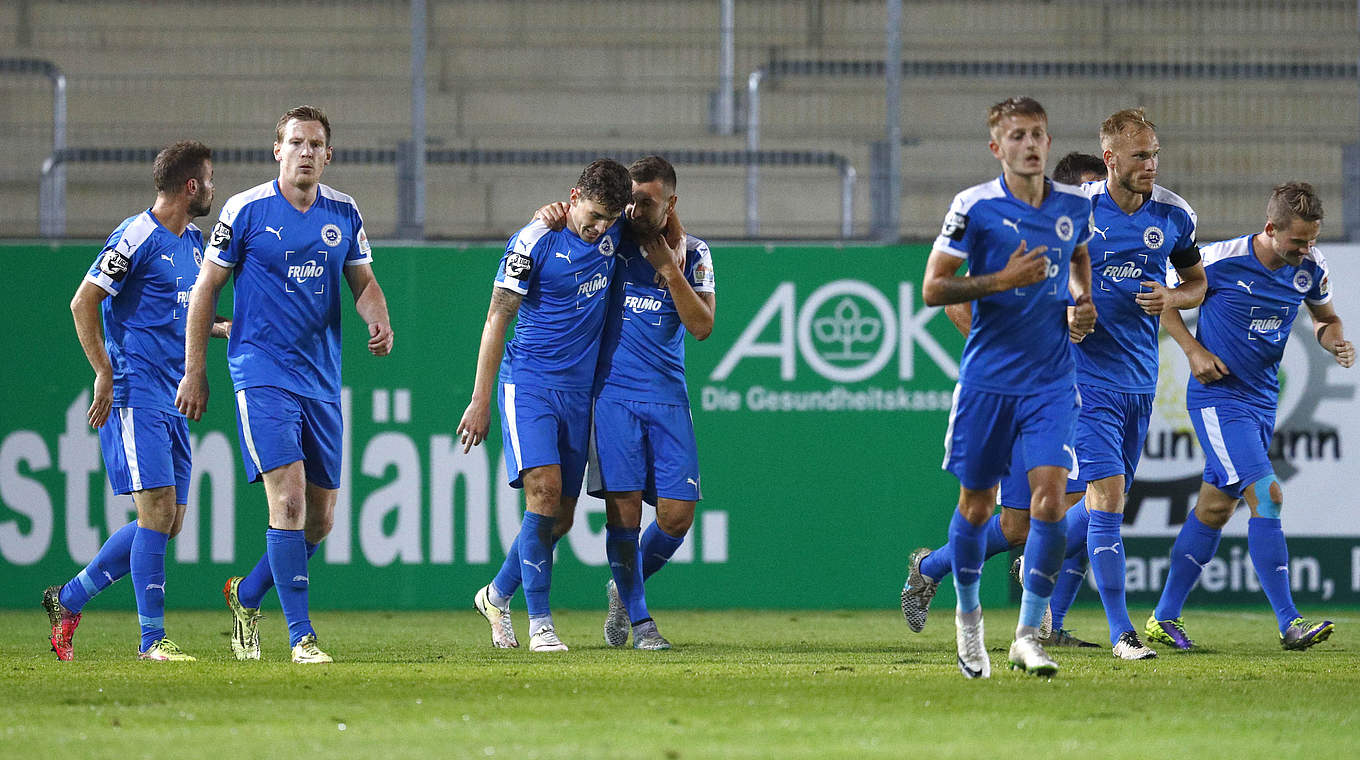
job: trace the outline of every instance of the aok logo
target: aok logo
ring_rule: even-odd
[[[914,377],[914,361],[917,345],[950,379],[957,378],[959,365],[926,329],[927,324],[940,310],[933,307],[914,308],[915,283],[898,282],[896,304],[876,286],[863,281],[844,279],[821,285],[799,303],[794,282],[780,283],[747,325],[712,373],[711,381],[725,381],[742,361],[749,358],[778,358],[781,380],[790,381],[796,379],[797,355],[822,378],[848,384],[869,379],[884,370],[896,355],[898,368],[897,379],[908,380]]]
[[[327,251],[318,251],[316,255],[320,257],[320,262],[315,258],[309,258],[304,261],[299,260],[304,254],[294,251],[285,251],[286,266],[285,275],[285,291],[289,293],[304,292],[311,292],[317,294],[324,294],[326,267]]]

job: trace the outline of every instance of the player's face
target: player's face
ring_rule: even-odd
[[[1003,118],[992,130],[989,146],[994,155],[1011,174],[1024,177],[1042,176],[1051,144],[1051,137],[1047,131],[1047,120],[1035,116],[1015,114]]]
[[[608,211],[599,203],[582,195],[577,188],[572,188],[570,206],[567,219],[568,227],[587,243],[593,243],[608,230],[622,213]]]
[[[1272,252],[1291,266],[1299,266],[1304,258],[1313,247],[1320,232],[1321,221],[1309,222],[1295,217],[1287,227],[1277,227],[1268,221],[1265,232],[1270,239]]]
[[[208,160],[204,162],[201,178],[195,181],[196,189],[190,196],[189,203],[187,208],[190,218],[202,217],[210,212],[214,195],[213,172],[212,161]]]
[[[677,198],[659,179],[644,183],[633,182],[633,200],[627,210],[630,228],[639,238],[657,234],[664,226],[667,215],[676,203]]]
[[[305,187],[317,184],[325,167],[331,161],[332,149],[328,146],[324,127],[320,122],[291,119],[284,127],[282,141],[274,144],[274,155],[280,166],[280,179],[295,186]]]
[[[1116,138],[1103,153],[1112,181],[1125,190],[1134,194],[1149,194],[1158,175],[1160,145],[1156,133],[1149,129],[1144,129],[1132,135],[1122,135]]]

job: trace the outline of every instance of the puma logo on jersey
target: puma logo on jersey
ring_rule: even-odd
[[[559,252],[555,252],[554,255],[557,258],[565,259],[570,265],[571,260],[569,255],[565,253]]]
[[[275,234],[276,238],[281,241],[281,232],[283,227],[275,228],[266,225],[265,228],[269,233]]]
[[[1102,229],[1092,224],[1091,228],[1093,232],[1100,234],[1103,240],[1107,240],[1107,232],[1110,227],[1108,226]]]
[[[534,563],[527,560],[522,560],[523,564],[531,567],[541,574],[543,570],[542,566],[548,561],[546,559],[538,562],[539,563]]]
[[[1092,556],[1095,556],[1104,551],[1108,551],[1117,554],[1119,553],[1120,543],[1118,541],[1113,544],[1108,546],[1097,546],[1092,551]]]
[[[693,485],[697,488],[698,487],[698,483],[697,482],[694,478],[686,478],[686,482],[689,484]]]
[[[1021,233],[1018,228],[1018,220],[1012,221],[1013,220],[1002,218],[1002,225],[1010,227],[1016,231],[1017,235]]]
[[[173,254],[169,255],[162,253],[159,257],[164,260],[169,261],[173,267],[174,262],[173,258]]]
[[[1251,287],[1254,283],[1254,281],[1251,283],[1245,283],[1241,280],[1237,280],[1236,284],[1246,290],[1248,293],[1253,295]]]

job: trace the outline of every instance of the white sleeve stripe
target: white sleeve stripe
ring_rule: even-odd
[[[698,285],[693,285],[694,290],[699,293],[715,293],[715,287],[710,285],[704,285],[700,284]]]
[[[372,256],[370,255],[358,259],[346,260],[343,265],[347,267],[350,266],[364,264],[371,264],[373,260]]]
[[[84,280],[99,287],[111,295],[115,296],[119,294],[120,290],[111,278],[101,272],[97,277],[92,275],[87,274]]]
[[[234,268],[237,264],[225,260],[222,256],[222,252],[218,249],[210,246],[204,255],[204,259],[224,268]]]
[[[955,257],[965,259],[969,258],[968,254],[950,246],[942,244],[937,240],[932,250],[937,250]]]
[[[528,291],[528,287],[519,280],[507,277],[503,280],[495,281],[495,286],[500,288],[507,289],[522,295],[527,295]]]

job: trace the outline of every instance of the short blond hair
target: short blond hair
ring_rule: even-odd
[[[1287,228],[1295,218],[1307,222],[1320,222],[1324,215],[1322,203],[1311,184],[1306,182],[1293,181],[1276,186],[1273,190],[1267,206],[1267,219],[1277,228]]]
[[[987,126],[989,132],[993,131],[1003,119],[1013,116],[1030,116],[1038,118],[1047,123],[1047,114],[1042,105],[1032,97],[1023,96],[1019,97],[1012,97],[995,104],[989,108],[987,118]]]
[[[1156,132],[1156,125],[1149,120],[1143,107],[1138,107],[1120,110],[1110,115],[1101,125],[1099,134],[1102,149],[1107,149],[1116,137],[1135,135],[1145,130]]]

